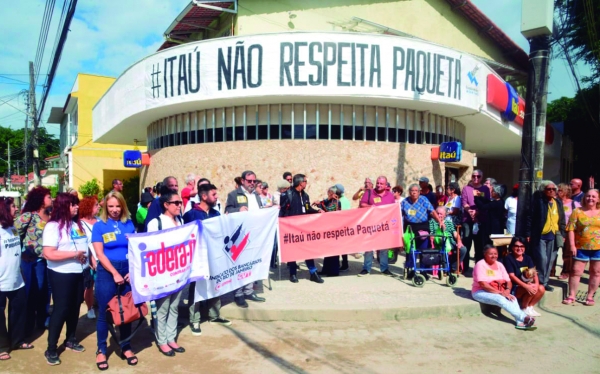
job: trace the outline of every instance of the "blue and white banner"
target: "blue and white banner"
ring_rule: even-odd
[[[200,221],[196,221],[174,228],[148,233],[133,234],[128,236],[129,241],[128,254],[130,277],[133,298],[135,303],[140,303],[161,298],[182,289],[190,282],[209,277],[209,272],[206,246],[201,245],[202,229]]]
[[[199,251],[207,252],[210,276],[196,281],[195,294],[195,301],[210,299],[228,293],[256,280],[268,279],[270,262],[275,236],[279,209],[272,208],[249,212],[244,212],[229,214],[202,221],[202,239]]]

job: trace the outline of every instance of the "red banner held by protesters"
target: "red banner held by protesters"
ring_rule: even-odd
[[[279,229],[281,258],[281,262],[287,262],[383,249],[389,249],[401,246],[402,234],[402,227],[399,204],[391,204],[364,209],[355,209],[317,214],[313,214],[289,217],[279,219]]]

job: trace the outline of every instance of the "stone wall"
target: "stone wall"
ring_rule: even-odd
[[[261,141],[229,142],[187,145],[165,148],[151,152],[151,165],[141,170],[141,187],[152,186],[168,175],[174,175],[179,181],[180,190],[183,188],[185,175],[191,172],[209,179],[217,186],[221,200],[234,188],[233,179],[238,176],[245,170],[253,170],[259,179],[268,182],[272,193],[285,171],[305,174],[308,180],[307,191],[312,200],[325,198],[327,188],[337,183],[343,184],[349,198],[362,186],[365,177],[386,176],[392,185],[399,183],[406,189],[408,185],[417,181],[420,176],[427,176],[433,185],[444,185],[445,164],[431,160],[431,145],[380,142],[311,140],[267,140]],[[463,151],[463,160],[459,166],[459,182],[462,187],[470,178],[472,159],[472,153]]]

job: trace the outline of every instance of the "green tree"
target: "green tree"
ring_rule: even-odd
[[[11,161],[23,160],[25,151],[23,147],[24,139],[24,129],[19,129],[15,130],[0,126],[0,157],[7,160],[8,143],[10,140],[11,156]],[[39,157],[41,161],[48,157],[53,156],[60,153],[60,142],[51,134],[49,134],[45,128],[41,127],[38,130]],[[22,176],[26,172],[33,172],[32,159],[32,152],[29,148],[28,155],[29,160],[27,170],[24,169],[22,164],[20,169]],[[8,171],[8,166],[6,162],[0,162],[0,175],[5,175]],[[16,174],[16,170],[13,163],[13,173]],[[31,135],[29,134],[28,142],[31,142]],[[44,169],[43,162],[39,168]]]

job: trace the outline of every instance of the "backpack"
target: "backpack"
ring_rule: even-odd
[[[158,223],[158,230],[161,231],[162,231],[162,220],[159,215],[159,217],[157,217]],[[178,221],[180,225],[183,225],[183,222],[180,216],[176,216],[176,220]]]

